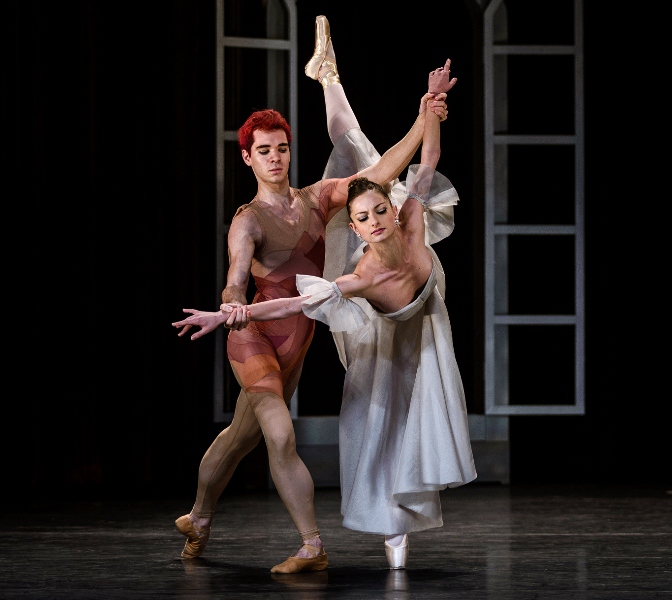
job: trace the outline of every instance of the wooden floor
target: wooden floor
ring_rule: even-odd
[[[190,509],[191,499],[97,502],[62,502],[5,510],[0,518],[0,599],[159,599],[272,598],[317,600],[325,598],[360,599],[529,599],[538,598],[619,600],[645,598],[672,598],[672,494],[664,488],[543,487],[472,484],[442,493],[444,527],[410,535],[410,558],[405,572],[388,570],[381,537],[347,530],[341,526],[338,489],[316,489],[316,510],[330,564],[328,571],[293,575],[272,575],[269,568],[296,550],[300,541],[276,492],[235,495],[221,499],[209,545],[202,558],[182,561],[179,556],[184,540],[174,528],[173,520]]]

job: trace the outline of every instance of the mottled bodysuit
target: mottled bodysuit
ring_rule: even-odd
[[[298,222],[293,224],[275,217],[255,200],[239,209],[235,216],[245,211],[253,213],[263,231],[263,242],[257,249],[252,262],[251,271],[257,290],[252,303],[273,299],[297,296],[296,274],[306,271],[321,275],[324,267],[324,235],[326,224],[326,213],[320,209],[320,198],[313,199],[306,190],[298,190],[294,196],[300,207],[300,216]],[[306,352],[312,339],[315,322],[302,314],[281,320],[250,323],[246,328],[229,333],[227,347],[228,357],[239,384],[247,395],[265,391],[273,392],[282,397],[285,386],[298,378]],[[284,396],[286,401],[291,397]]]

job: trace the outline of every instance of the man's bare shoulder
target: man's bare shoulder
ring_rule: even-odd
[[[258,219],[252,210],[247,210],[249,205],[242,205],[237,211],[232,220],[229,230],[229,238],[250,237],[255,240],[260,239],[262,235],[262,230]]]
[[[324,181],[321,180],[319,181],[304,187],[300,188],[292,188],[292,194],[295,196],[300,196],[314,204],[319,204],[319,197],[322,192],[324,188]]]

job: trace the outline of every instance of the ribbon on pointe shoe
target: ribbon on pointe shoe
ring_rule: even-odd
[[[322,64],[320,70],[324,67],[328,67],[329,71],[322,77],[319,80],[323,88],[326,89],[330,85],[338,83],[339,84],[341,83],[337,68],[335,63],[326,57]]]

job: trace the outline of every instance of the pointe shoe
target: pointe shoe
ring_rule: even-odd
[[[304,68],[306,75],[311,78],[317,80],[319,71],[326,56],[327,49],[330,38],[330,28],[328,20],[325,16],[321,16],[316,17],[315,26],[315,45],[313,55]]]
[[[388,562],[390,569],[405,569],[409,551],[408,535],[405,534],[400,545],[396,546],[389,545],[385,540],[385,549]]]
[[[307,549],[317,551],[316,555],[310,558],[303,558],[291,556],[282,563],[275,566],[271,569],[271,573],[297,573],[303,571],[322,571],[328,568],[328,559],[324,549],[308,544],[303,544]]]
[[[328,58],[326,57],[317,73],[321,72],[323,67],[329,69],[325,72],[327,73],[320,78],[318,74],[319,81],[324,89],[333,84],[340,84],[341,82],[340,77],[338,73],[336,64]]]
[[[181,557],[190,559],[200,556],[204,550],[210,535],[210,527],[197,528],[191,521],[189,515],[185,515],[174,521],[179,532],[188,537],[181,555]]]

